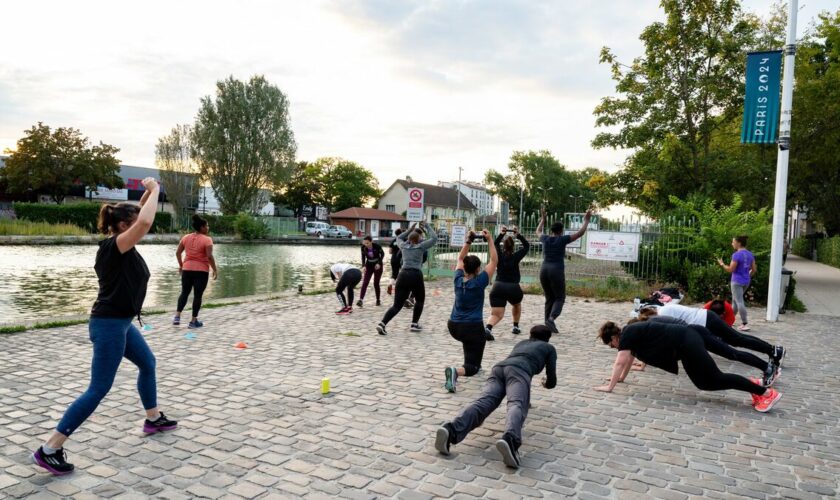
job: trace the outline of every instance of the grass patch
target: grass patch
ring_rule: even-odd
[[[0,334],[6,334],[22,332],[26,331],[28,327],[21,325],[15,325],[13,326],[4,326],[0,327]]]
[[[35,323],[32,327],[33,330],[43,330],[47,328],[59,328],[63,326],[67,326],[82,325],[87,324],[88,320],[86,319],[66,319],[68,320],[54,321],[48,321],[45,323]]]
[[[361,337],[361,335],[355,332],[346,332],[342,333],[338,333],[336,334],[337,336],[356,337]]]
[[[299,294],[303,295],[308,296],[320,295],[330,293],[334,291],[333,289],[317,289],[313,290],[305,290]]]
[[[567,280],[566,285],[567,296],[571,296],[618,302],[631,301],[636,297],[646,297],[650,294],[650,290],[656,288],[642,281],[612,277],[604,279],[593,279]],[[538,282],[522,286],[524,294],[542,295],[544,290]]]
[[[794,312],[803,313],[807,312],[807,308],[796,295],[791,297],[789,305],[787,309]]]
[[[83,236],[88,235],[91,233],[73,224],[54,224],[43,222],[34,222],[26,220],[16,219],[0,219],[0,236],[20,235],[21,236]]]
[[[224,307],[244,304],[248,301],[231,301],[233,302],[216,303],[210,302],[212,303],[205,303],[201,305],[202,309],[211,309]]]

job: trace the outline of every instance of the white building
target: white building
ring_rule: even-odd
[[[489,193],[486,187],[482,184],[476,182],[462,181],[461,182],[455,181],[451,182],[439,181],[437,185],[448,188],[455,189],[457,185],[460,190],[472,204],[476,207],[478,216],[496,213],[496,197]]]
[[[465,224],[472,228],[475,224],[477,212],[476,208],[463,193],[459,194],[454,188],[447,188],[440,186],[415,182],[408,176],[405,180],[401,179],[394,182],[390,187],[386,189],[377,203],[377,208],[404,216],[408,206],[408,189],[412,187],[423,188],[425,195],[425,221],[437,229],[448,229],[449,225],[454,223]]]

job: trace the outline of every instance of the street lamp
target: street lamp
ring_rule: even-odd
[[[574,209],[575,213],[578,213],[578,200],[579,200],[585,196],[583,195],[579,195],[577,196],[573,195],[569,195],[570,198],[574,198]]]
[[[543,194],[542,201],[543,205],[546,205],[547,196],[546,194],[547,192],[552,190],[554,186],[548,187],[543,186],[542,189]]]

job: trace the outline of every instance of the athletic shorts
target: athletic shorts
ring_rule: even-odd
[[[512,305],[516,305],[522,302],[523,298],[523,292],[520,284],[496,281],[492,287],[489,295],[489,299],[491,307],[505,307],[509,303]]]

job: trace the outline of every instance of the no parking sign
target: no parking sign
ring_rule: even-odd
[[[424,189],[420,188],[410,187],[408,190],[408,206],[406,216],[407,220],[411,222],[418,222],[424,220]]]

